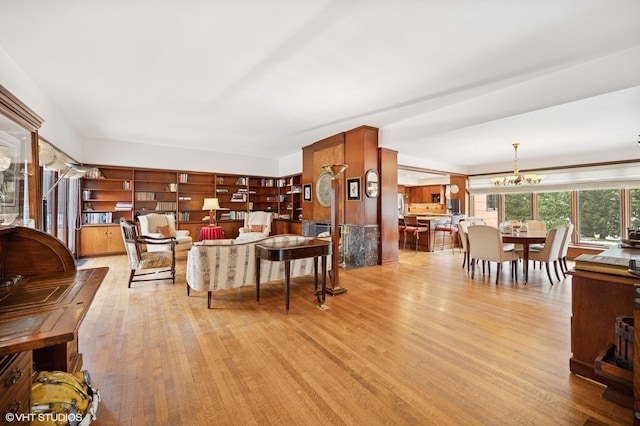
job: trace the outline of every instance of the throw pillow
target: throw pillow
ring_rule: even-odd
[[[263,230],[263,225],[250,225],[250,232],[262,232]]]
[[[157,228],[157,232],[162,234],[164,237],[168,238],[171,236],[169,228],[169,225],[164,225],[166,226],[158,226]]]

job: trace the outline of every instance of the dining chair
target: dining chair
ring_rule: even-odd
[[[553,263],[555,274],[559,282],[560,278],[557,269],[557,263],[560,251],[567,228],[566,226],[562,225],[550,230],[546,237],[543,249],[541,250],[529,250],[529,260],[545,263],[547,275],[550,282],[553,286],[553,280],[550,273],[550,263]]]
[[[566,231],[562,243],[558,257],[558,263],[560,264],[560,268],[563,275],[565,277],[567,276],[568,268],[566,261],[566,259],[568,252],[568,247],[571,240],[574,228],[573,222],[566,225]]]
[[[538,220],[526,220],[525,222],[528,230],[542,230],[542,231],[546,230],[546,226],[545,222]]]
[[[469,248],[468,235],[468,229],[471,224],[465,220],[461,220],[458,224],[458,233],[460,246],[463,252],[463,262],[462,267],[467,267],[467,272],[469,272],[470,268]]]
[[[416,253],[418,249],[419,237],[420,233],[428,232],[429,228],[422,226],[418,224],[417,216],[413,215],[404,215],[404,241],[403,249],[404,251],[406,248],[407,233],[412,235],[415,243]],[[427,238],[429,237],[427,234]]]
[[[469,254],[471,261],[471,278],[474,279],[475,268],[477,261],[481,260],[489,262],[497,262],[496,285],[499,280],[502,263],[507,261],[511,263],[511,273],[517,283],[517,267],[519,256],[516,251],[506,251],[505,252],[500,229],[486,225],[475,225],[468,227],[469,243]]]

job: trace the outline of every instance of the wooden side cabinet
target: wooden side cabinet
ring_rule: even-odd
[[[30,411],[31,406],[30,402],[32,362],[31,351],[24,351],[0,357],[0,416],[8,424],[29,424],[27,415]]]
[[[99,226],[82,226],[80,233],[80,257],[99,255],[118,254],[125,253],[124,243],[122,237],[120,229],[120,225],[103,225]]]

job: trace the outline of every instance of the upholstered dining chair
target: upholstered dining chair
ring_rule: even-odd
[[[428,232],[429,228],[418,224],[417,216],[413,215],[404,215],[404,238],[403,251],[406,247],[407,234],[411,234],[415,243],[416,253],[418,250],[419,237],[421,233]],[[429,238],[429,235],[426,237]]]
[[[529,261],[537,261],[545,263],[547,275],[550,282],[553,286],[553,280],[550,271],[550,263],[553,263],[554,267],[554,271],[557,279],[560,281],[560,277],[557,270],[557,263],[561,247],[562,247],[564,236],[567,230],[567,226],[561,225],[550,230],[546,237],[543,249],[541,250],[529,250]]]
[[[564,277],[566,277],[568,271],[568,267],[566,262],[566,258],[568,253],[568,247],[571,240],[574,228],[573,222],[566,225],[566,231],[562,243],[558,257],[558,262],[560,266],[561,271]]]
[[[517,268],[519,257],[517,251],[505,251],[501,232],[499,228],[486,225],[475,225],[468,227],[469,245],[469,254],[471,266],[471,278],[474,279],[475,268],[477,261],[480,260],[497,263],[496,285],[499,280],[502,263],[507,261],[511,263],[511,273],[517,283]]]
[[[538,220],[527,220],[525,221],[527,228],[527,230],[542,230],[542,231],[546,230],[546,226],[545,222]]]
[[[471,270],[470,269],[469,246],[468,237],[468,229],[471,225],[467,220],[461,220],[458,224],[458,233],[460,246],[463,252],[463,262],[462,267],[464,268],[466,264],[467,271]]]
[[[146,281],[170,280],[175,284],[175,252],[176,240],[171,237],[168,242],[166,237],[158,238],[146,236],[139,236],[136,226],[130,224],[124,220],[121,220],[120,225],[125,247],[129,261],[131,270],[128,282],[128,289],[133,282]],[[170,250],[156,251],[149,251],[146,247],[155,246],[170,247]],[[164,273],[169,273],[169,276],[160,275]],[[152,276],[154,278],[146,278]]]

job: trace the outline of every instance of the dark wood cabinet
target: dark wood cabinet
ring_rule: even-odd
[[[29,228],[13,226],[0,226],[0,282],[13,284],[0,287],[0,379],[0,412],[5,420],[7,413],[21,414],[30,412],[31,369],[33,364],[37,370],[52,370],[76,372],[82,368],[82,357],[78,347],[78,330],[109,268],[98,268],[78,270],[72,254],[60,240],[46,233]]]

